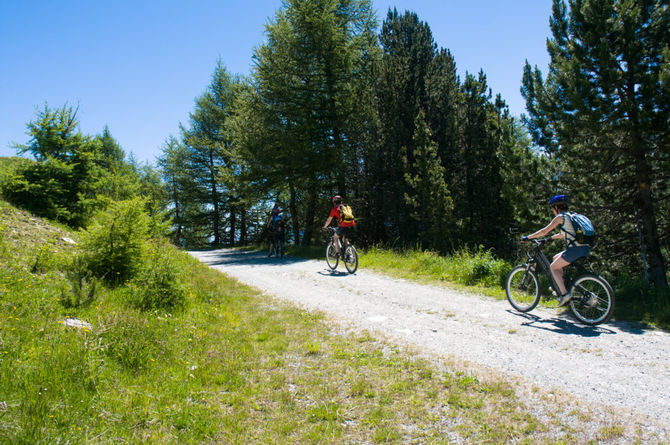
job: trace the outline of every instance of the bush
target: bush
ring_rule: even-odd
[[[132,305],[143,310],[172,310],[182,308],[186,301],[186,291],[181,278],[181,269],[178,263],[178,259],[172,247],[165,243],[155,242],[145,264],[129,285],[128,290],[130,294],[129,299]]]
[[[95,215],[87,229],[81,232],[82,255],[90,271],[97,277],[103,278],[106,282],[114,284],[124,283],[133,278],[142,269],[147,253],[147,243],[150,227],[150,219],[144,210],[144,200],[137,198],[125,201],[112,202],[107,209],[99,212]]]
[[[68,283],[62,286],[60,302],[65,308],[77,308],[81,306],[86,306],[93,302],[96,298],[99,286],[98,280],[92,276],[80,257],[74,257],[66,269],[65,274]]]
[[[495,258],[491,252],[480,248],[479,250],[472,252],[468,250],[459,252],[454,256],[463,263],[463,267],[465,271],[465,275],[462,280],[467,285],[483,285],[489,287],[493,287],[504,286],[505,279],[511,268],[509,264],[503,260]]]

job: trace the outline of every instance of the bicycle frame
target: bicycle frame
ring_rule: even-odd
[[[534,241],[535,245],[531,251],[527,251],[528,260],[527,265],[531,268],[536,265],[535,269],[543,272],[549,281],[551,289],[559,296],[560,292],[558,286],[551,272],[551,263],[547,257],[541,249],[542,242]]]
[[[558,287],[551,272],[551,264],[548,258],[541,249],[541,247],[545,242],[532,240],[536,245],[526,253],[528,257],[528,265],[531,267],[537,265],[536,269],[541,270],[546,276],[549,282],[551,288],[557,295],[561,294]],[[566,289],[570,290],[571,284],[571,277],[577,277],[586,273],[593,273],[588,268],[584,267],[582,257],[574,262],[569,264],[564,270],[564,282]],[[573,272],[575,268],[577,273],[570,273],[571,269]]]

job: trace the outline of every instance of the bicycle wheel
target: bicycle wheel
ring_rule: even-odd
[[[351,275],[356,272],[358,265],[358,257],[356,249],[353,245],[348,245],[345,249],[344,263],[347,270]]]
[[[336,252],[334,244],[331,242],[327,245],[326,254],[326,262],[330,269],[335,270],[338,265],[339,261],[339,257]]]
[[[506,281],[506,293],[509,303],[518,311],[523,312],[527,312],[535,308],[540,300],[540,287],[538,278],[534,270],[525,264],[514,267],[509,274]]]
[[[578,277],[575,281],[570,291],[572,298],[569,303],[569,307],[576,318],[583,323],[590,325],[594,325],[602,323],[609,319],[614,310],[615,300],[614,293],[608,282],[601,277],[591,274],[586,274]]]

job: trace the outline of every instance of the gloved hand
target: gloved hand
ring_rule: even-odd
[[[521,242],[527,242],[529,241],[529,237],[527,236],[522,236],[521,238]]]

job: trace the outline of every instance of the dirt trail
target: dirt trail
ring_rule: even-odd
[[[347,323],[384,334],[432,353],[467,361],[505,374],[520,377],[541,388],[558,388],[590,404],[613,406],[617,410],[636,412],[651,419],[658,434],[668,437],[670,428],[670,334],[627,323],[611,322],[595,327],[579,324],[570,314],[551,309],[537,308],[528,315],[514,312],[507,302],[439,287],[419,284],[382,275],[362,269],[353,275],[347,274],[341,264],[336,272],[331,272],[323,261],[288,258],[281,259],[268,258],[262,253],[223,249],[214,251],[190,252],[193,256],[228,275],[278,298],[290,301],[309,310],[323,311]]]

